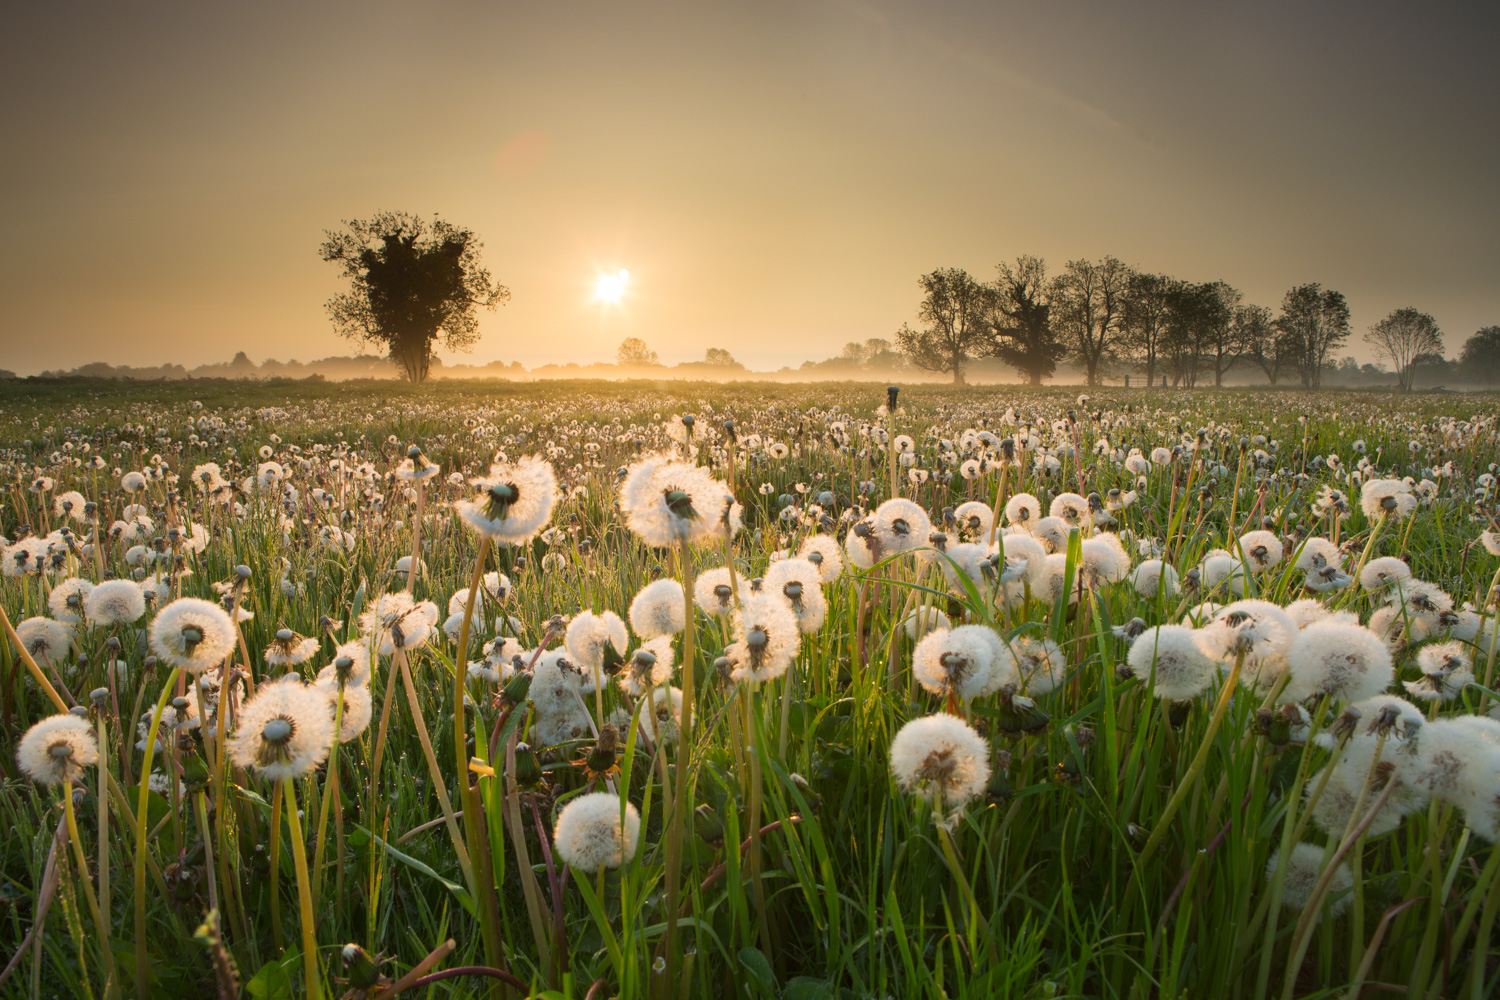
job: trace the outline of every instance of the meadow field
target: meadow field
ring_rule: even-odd
[[[646,383],[128,383],[0,382],[0,602],[7,636],[0,654],[0,996],[778,998],[1492,997],[1500,987],[1500,708],[1496,692],[1500,396],[1057,388]]]

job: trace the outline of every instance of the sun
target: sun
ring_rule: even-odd
[[[595,297],[602,302],[612,304],[617,304],[621,301],[629,276],[628,270],[622,268],[613,274],[602,274],[597,279],[595,287]]]

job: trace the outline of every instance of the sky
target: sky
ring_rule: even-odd
[[[1352,309],[1351,353],[1369,359],[1359,335],[1393,309],[1413,305],[1437,318],[1451,356],[1478,327],[1500,323],[1500,4],[1365,2],[882,2],[859,0],[656,3],[312,2],[8,4],[0,15],[0,218],[0,367],[26,373],[93,362],[198,365],[245,351],[256,361],[356,353],[333,329],[323,305],[343,284],[316,252],[326,230],[385,209],[439,215],[480,235],[484,262],[513,298],[481,319],[481,340],[462,363],[611,360],[622,338],[640,336],[669,363],[721,346],[756,370],[798,364],[915,321],[919,274],[950,265],[990,280],[997,262],[1035,253],[1055,271],[1071,258],[1113,255],[1141,269],[1236,285],[1250,302],[1275,307],[1290,286],[1315,281],[1345,293]],[[630,276],[618,305],[594,297],[597,276],[627,268]]]

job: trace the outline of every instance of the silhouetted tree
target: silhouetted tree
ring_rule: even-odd
[[[988,318],[993,339],[986,352],[1014,369],[1036,387],[1055,373],[1057,362],[1066,355],[1066,348],[1053,329],[1051,321],[1051,294],[1044,260],[1030,255],[1019,256],[1014,267],[1003,262],[998,265]]]
[[[1096,263],[1081,259],[1071,261],[1053,283],[1051,319],[1069,350],[1083,368],[1090,386],[1097,385],[1102,364],[1108,359],[1120,333],[1131,268],[1115,258],[1108,256]]]
[[[1158,361],[1168,330],[1174,298],[1181,284],[1177,280],[1161,274],[1136,273],[1132,275],[1127,289],[1122,324],[1122,344],[1145,375],[1147,388],[1152,387],[1158,368]]]
[[[412,214],[385,212],[366,220],[345,221],[343,230],[325,232],[327,239],[319,248],[321,259],[338,264],[343,275],[351,280],[351,290],[330,300],[326,305],[338,333],[353,340],[382,344],[412,383],[427,378],[437,338],[441,333],[445,349],[468,350],[478,339],[478,307],[493,308],[509,298],[509,291],[498,283],[491,285],[491,275],[479,262],[481,243],[472,231],[435,218],[430,221]]]
[[[1242,353],[1235,323],[1236,313],[1242,302],[1242,293],[1222,280],[1201,284],[1196,289],[1200,300],[1198,354],[1205,364],[1212,364],[1215,387],[1222,387],[1224,374],[1238,361]]]
[[[1500,382],[1500,326],[1487,326],[1479,330],[1465,342],[1458,359],[1464,377],[1478,383],[1489,384]]]
[[[1269,358],[1277,353],[1273,342],[1277,335],[1271,312],[1268,308],[1252,304],[1239,306],[1235,309],[1232,327],[1232,337],[1239,353],[1239,359],[1252,361],[1266,371],[1271,362]],[[1267,371],[1268,377],[1273,385],[1276,380],[1271,372]]]
[[[736,361],[727,349],[717,348],[708,348],[705,353],[705,364],[721,367],[743,368],[743,365]]]
[[[659,364],[658,355],[641,338],[631,337],[623,340],[617,351],[617,364],[624,366],[654,366]]]
[[[917,315],[925,325],[923,329],[913,330],[905,323],[897,334],[897,345],[914,367],[929,371],[952,374],[954,384],[964,384],[963,372],[970,360],[986,347],[990,337],[987,319],[992,290],[962,269],[943,268],[919,277],[919,285],[925,293]]]
[[[1441,354],[1443,347],[1442,334],[1432,316],[1410,307],[1395,310],[1385,318],[1369,328],[1363,338],[1374,350],[1377,357],[1387,360],[1396,372],[1400,388],[1409,392],[1413,385],[1414,363],[1418,356],[1426,354]]]
[[[1284,297],[1277,326],[1287,339],[1285,344],[1305,388],[1320,388],[1323,371],[1334,351],[1346,342],[1349,332],[1349,309],[1344,296],[1339,292],[1322,289],[1318,283],[1310,283],[1290,289]]]

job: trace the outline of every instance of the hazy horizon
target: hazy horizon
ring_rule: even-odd
[[[2,122],[11,152],[0,166],[9,236],[0,259],[0,366],[24,374],[87,363],[199,366],[253,347],[252,357],[313,359],[356,352],[333,331],[322,304],[343,285],[316,253],[325,229],[387,209],[440,214],[484,239],[483,261],[514,298],[481,318],[482,340],[449,363],[609,361],[622,338],[640,336],[670,365],[722,346],[753,370],[797,366],[914,321],[919,273],[958,265],[988,281],[997,262],[1036,253],[1056,272],[1068,258],[1106,256],[1195,281],[1223,279],[1272,309],[1290,286],[1315,280],[1348,296],[1353,330],[1346,353],[1371,360],[1360,335],[1394,308],[1411,305],[1436,316],[1450,357],[1477,328],[1500,322],[1500,195],[1494,182],[1500,77],[1489,50],[1500,26],[1497,10],[1377,4],[899,4],[822,0],[740,5],[505,7],[475,3],[121,7],[95,3],[7,9]],[[593,299],[595,278],[628,267],[631,280],[618,307]]]

